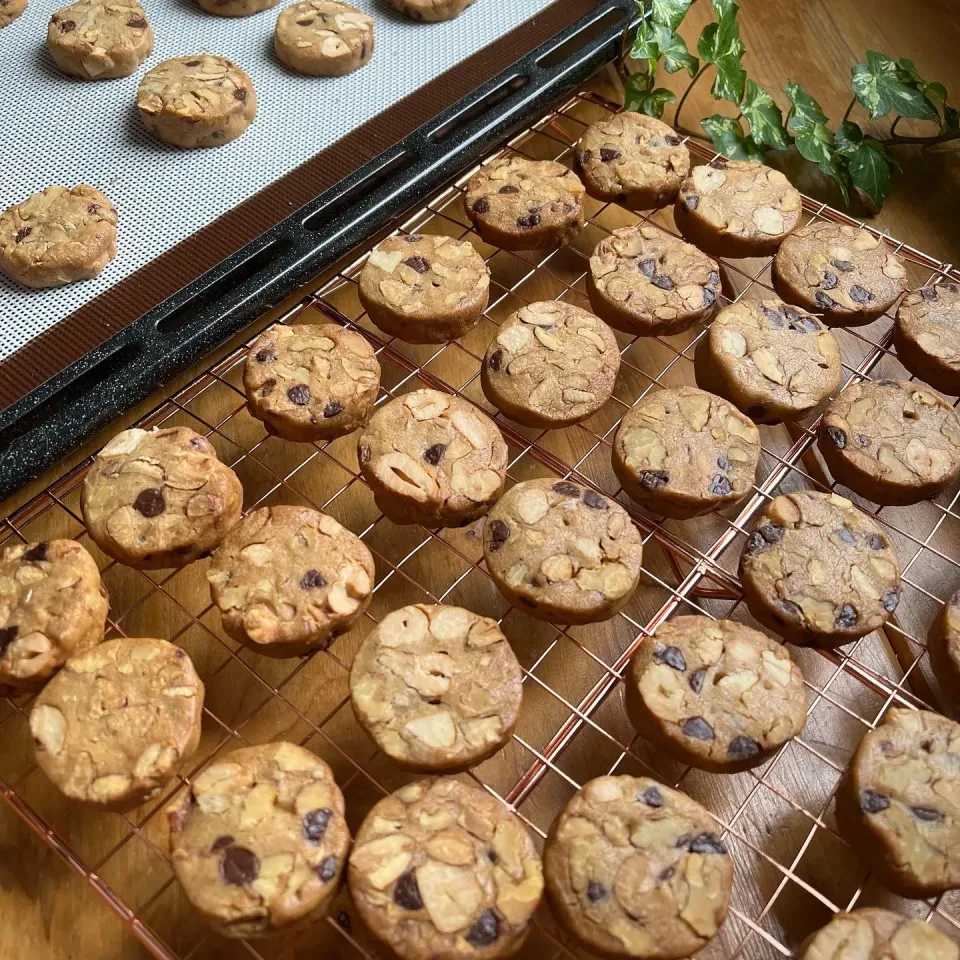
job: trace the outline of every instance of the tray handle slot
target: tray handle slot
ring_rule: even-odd
[[[431,131],[427,134],[427,139],[435,142],[442,141],[451,135],[479,118],[516,92],[523,89],[530,81],[530,77],[524,74],[509,78],[472,104]]]
[[[571,36],[565,39],[536,60],[536,66],[542,69],[549,69],[562,65],[573,53],[587,45],[590,41],[604,33],[612,27],[621,22],[629,22],[630,17],[622,10],[614,8],[606,11],[603,15],[583,26]]]

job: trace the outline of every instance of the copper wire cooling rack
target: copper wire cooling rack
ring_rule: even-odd
[[[608,623],[558,630],[506,605],[483,567],[479,523],[454,531],[395,526],[380,515],[357,470],[355,435],[321,446],[284,442],[268,435],[245,409],[240,375],[248,346],[235,350],[145,417],[141,426],[185,424],[207,435],[244,483],[247,509],[280,502],[313,505],[333,515],[364,539],[376,557],[378,580],[368,619],[325,651],[303,660],[271,660],[238,646],[222,633],[205,584],[206,560],[179,571],[139,572],[110,561],[87,538],[78,507],[84,462],[1,523],[0,543],[65,536],[79,539],[98,557],[112,599],[110,634],[162,636],[182,645],[193,658],[208,689],[200,750],[162,797],[127,815],[95,813],[58,796],[33,763],[28,727],[29,698],[0,700],[0,789],[7,801],[129,925],[151,953],[164,960],[384,956],[354,918],[345,892],[329,918],[300,935],[255,942],[224,941],[208,931],[184,901],[169,866],[164,808],[213,757],[237,746],[282,738],[302,743],[329,760],[343,789],[353,831],[376,799],[410,779],[375,751],[351,716],[346,675],[360,639],[387,612],[411,601],[457,603],[499,620],[525,668],[525,700],[518,731],[504,750],[468,775],[515,810],[539,839],[580,783],[607,772],[645,773],[680,788],[706,806],[718,820],[737,867],[730,917],[702,958],[767,960],[785,956],[838,909],[879,904],[928,920],[960,940],[960,897],[952,893],[929,902],[898,900],[875,883],[835,831],[831,799],[853,748],[889,705],[945,707],[928,666],[924,637],[940,606],[960,584],[960,515],[954,494],[910,508],[879,508],[843,490],[884,525],[904,564],[903,600],[887,627],[837,652],[792,649],[806,676],[809,718],[804,733],[756,771],[725,777],[678,766],[633,735],[622,708],[620,682],[629,655],[658,625],[674,614],[698,612],[750,622],[735,573],[746,527],[767,498],[794,488],[832,488],[815,448],[816,418],[788,427],[761,427],[764,454],[755,491],[743,507],[690,522],[664,521],[640,511],[620,490],[610,467],[610,444],[621,415],[648,390],[693,382],[693,350],[704,328],[671,337],[638,340],[618,334],[623,362],[614,398],[586,423],[545,433],[496,417],[510,448],[510,481],[540,476],[570,477],[623,501],[645,535],[641,586],[624,612]],[[588,224],[576,243],[559,251],[513,254],[490,248],[471,232],[462,203],[465,174],[396,228],[471,238],[492,268],[491,306],[477,328],[456,344],[423,347],[386,339],[361,312],[356,280],[369,249],[325,280],[278,322],[314,323],[334,320],[360,328],[376,346],[384,372],[381,401],[425,385],[462,395],[495,415],[479,389],[479,362],[499,323],[526,302],[555,298],[587,306],[584,283],[588,256],[607,231],[643,220],[675,233],[670,210],[639,217],[613,205],[588,201]],[[550,113],[502,151],[568,163],[584,127],[617,109],[593,93],[581,93]],[[837,331],[848,382],[875,377],[909,378],[890,348],[890,317],[865,328]],[[722,262],[724,301],[772,296],[768,259]],[[542,907],[521,957],[579,956]],[[886,237],[907,262],[912,286],[959,274],[946,264]],[[855,224],[837,211],[805,198],[805,217]],[[715,156],[698,143],[689,143],[698,162]]]

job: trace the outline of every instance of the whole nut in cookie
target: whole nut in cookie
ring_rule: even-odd
[[[47,32],[47,49],[59,69],[66,74],[84,79],[103,79],[129,76],[149,56],[153,49],[154,37],[143,7],[135,0],[113,0],[109,4],[92,0],[79,0],[60,9],[52,15]]]
[[[186,427],[146,430],[135,428],[119,433],[100,452],[85,477],[81,498],[81,507],[89,535],[99,548],[116,560],[144,570],[182,566],[209,553],[240,519],[243,490],[234,472],[218,460],[211,442]]]
[[[10,25],[15,20],[27,9],[28,4],[28,0],[0,0],[0,29]]]
[[[388,0],[390,6],[414,20],[424,22],[438,22],[453,19],[474,2],[474,0]]]
[[[172,865],[179,883],[195,910],[222,935],[230,937],[261,937],[286,930],[326,914],[340,887],[351,836],[344,815],[344,799],[328,765],[308,750],[292,743],[277,742],[243,748],[218,757],[194,778],[187,792],[167,810]]]
[[[310,76],[341,76],[354,71],[368,63],[374,51],[373,19],[351,5],[340,0],[303,0],[282,10],[277,20],[274,37],[274,47],[278,58],[293,70]]]
[[[542,864],[527,829],[501,802],[486,791],[447,777],[414,782],[381,799],[370,811],[359,829],[349,861],[348,882],[354,905],[371,933],[404,960],[471,957],[480,960],[509,956],[522,946],[543,892]]]
[[[894,329],[894,341],[898,359],[912,374],[938,390],[951,396],[960,395],[960,284],[953,282],[943,282],[936,285],[929,285],[907,292],[897,311]]]

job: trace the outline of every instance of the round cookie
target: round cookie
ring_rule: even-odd
[[[90,186],[80,184],[72,188],[51,186],[6,209],[0,217],[0,271],[18,283],[31,288],[54,287],[97,277],[116,255],[117,213],[111,202],[103,193]]]
[[[815,316],[774,299],[761,301],[741,299],[720,311],[694,352],[697,384],[725,397],[757,423],[771,424],[802,419],[839,390],[842,377],[842,364],[837,339]]]
[[[5,547],[0,554],[0,683],[24,689],[38,689],[60,668],[67,658],[83,652],[102,641],[109,603],[96,563],[84,547],[75,541],[59,539]]]
[[[612,465],[620,484],[630,497],[654,513],[677,519],[685,519],[720,510],[739,502],[750,493],[755,482],[761,449],[759,432],[753,423],[723,399],[693,387],[682,386],[648,393],[624,415],[613,442]]]
[[[603,775],[585,784],[572,798],[551,827],[544,850],[544,871],[548,901],[562,927],[590,952],[604,957],[644,960],[681,960],[700,950],[716,935],[726,916],[733,879],[733,862],[709,812],[686,795],[648,778]]]
[[[695,167],[681,185],[674,210],[675,224],[686,239],[711,255],[736,258],[772,255],[799,222],[802,206],[800,195],[783,174],[760,163],[741,160],[715,160],[708,164]]]
[[[862,738],[837,792],[836,819],[841,836],[851,844],[879,881],[901,897],[925,898],[960,887],[960,795],[956,759],[960,746],[960,725],[933,712],[892,708],[887,711],[881,723]]]
[[[518,483],[503,496],[489,514],[483,534],[484,555],[488,571],[500,591],[513,604],[536,618],[559,624],[585,624],[609,619],[625,606],[638,585],[642,558],[642,538],[627,513],[618,503],[568,480],[539,479]]]
[[[250,78],[245,72],[225,58],[204,53],[166,60],[149,70],[141,80],[137,93],[137,107],[145,127],[161,140],[173,146],[191,148],[221,146],[239,137],[254,120],[257,108],[255,92]]]
[[[414,20],[424,22],[437,22],[451,20],[472,4],[475,0],[388,0],[391,7]]]
[[[349,860],[348,881],[353,902],[371,933],[404,960],[431,958],[484,960],[512,955],[526,938],[543,890],[542,865],[529,832],[507,807],[485,790],[445,777],[411,783],[381,800],[371,809],[360,828]]]
[[[929,923],[914,917],[909,918],[891,911],[874,907],[867,907],[848,912],[841,911],[802,945],[797,955],[797,960],[959,960],[960,947],[944,933]]]
[[[486,398],[510,418],[524,425],[546,429],[557,429],[588,419],[611,398],[620,364],[619,346],[612,330],[587,311],[561,300],[530,303],[508,317],[487,349],[481,368],[481,385]]]
[[[274,37],[274,46],[277,57],[290,68],[302,74],[313,76],[341,76],[353,72],[368,63],[374,51],[373,19],[349,4],[335,0],[304,0],[282,10],[277,20]]]
[[[191,904],[220,934],[231,937],[258,937],[280,932],[325,914],[339,889],[351,837],[344,815],[344,800],[329,765],[309,751],[292,743],[280,742],[242,748],[222,756],[196,776],[182,799],[167,809],[171,857],[174,873]]]
[[[251,347],[244,366],[243,381],[250,413],[264,422],[269,432],[288,440],[306,442],[329,440],[351,432],[365,423],[373,407],[380,384],[380,365],[371,346],[365,338],[334,323],[320,325],[274,326],[262,334]]]
[[[0,0],[0,29],[10,25],[14,21],[27,9],[28,4],[28,0]]]
[[[466,189],[465,209],[481,238],[487,243],[505,250],[527,250],[556,248],[573,240],[584,226],[583,199],[585,188],[575,173],[557,161],[535,161],[516,156],[497,159],[481,169],[468,183]]]
[[[883,626],[900,601],[900,565],[896,552],[873,519],[836,494],[803,490],[777,497],[765,506],[753,532],[747,539],[739,564],[744,598],[754,618],[792,644],[828,649],[844,645]]]
[[[807,703],[802,672],[790,657],[785,647],[758,631],[732,620],[714,620],[705,616],[685,616],[672,618],[642,643],[630,662],[626,679],[625,707],[636,732],[681,763],[717,773],[733,773],[759,766],[802,730],[806,720]]]
[[[898,358],[910,373],[942,392],[951,395],[960,395],[960,283],[944,282],[933,286],[929,285],[909,292],[904,296],[897,311],[894,329],[894,342]]]
[[[98,0],[80,0],[61,8],[51,16],[47,33],[47,49],[61,72],[84,79],[102,79],[123,77],[132,74],[152,51],[154,42],[153,32],[146,19],[144,8],[135,0],[113,0],[108,4]]]
[[[29,720],[38,766],[66,797],[108,810],[130,810],[157,795],[181,762],[196,750],[200,738],[204,687],[185,651],[163,640],[122,638],[103,642],[92,649],[68,659],[60,671],[36,697]]]
[[[953,698],[960,698],[960,591],[956,591],[948,600],[931,626],[928,636],[927,647],[931,666],[934,674],[945,694]]]
[[[488,305],[490,274],[489,268],[470,242],[442,236],[411,234],[387,238],[370,254],[360,274],[359,295],[362,304],[373,322],[386,333],[409,343],[443,343],[458,339],[472,329]]]
[[[629,208],[643,210],[664,207],[673,202],[683,180],[690,171],[690,153],[681,138],[666,124],[652,117],[629,111],[625,111],[593,124],[587,128],[577,146],[576,157],[577,169],[589,195],[597,200],[620,203]]]
[[[960,417],[948,402],[934,392],[916,383],[886,380],[850,384],[825,410],[818,437],[819,449],[834,478],[862,496],[878,504],[907,505],[934,497],[954,482],[960,474]]]
[[[671,335],[685,331],[698,322],[706,322],[712,315],[722,287],[718,264],[696,248],[649,224],[617,230],[601,240],[590,257],[587,290],[591,305],[596,314],[616,329],[638,336]]]
[[[373,557],[364,543],[330,516],[305,508],[284,505],[260,508],[248,514],[228,535],[215,553],[208,574],[213,601],[220,611],[223,628],[228,635],[261,654],[273,657],[294,657],[328,647],[334,638],[347,630],[360,618],[371,599],[375,574]]]
[[[465,525],[485,514],[502,493],[507,467],[507,446],[495,423],[466,400],[431,389],[420,389],[393,399],[376,411],[361,435],[358,447],[359,468],[373,493],[378,509],[396,524],[421,524],[427,528]]]
[[[101,451],[85,476],[80,505],[90,538],[109,556],[132,567],[151,569],[184,566],[213,550],[240,518],[243,489],[234,471],[220,462],[210,441],[186,427],[145,430],[134,428],[116,435]]]
[[[516,725],[522,698],[522,672],[516,657],[496,622],[459,607],[415,604],[388,614],[366,638],[355,656],[350,675],[351,704],[358,721],[375,743],[391,760],[408,769],[430,772],[463,770],[490,757],[508,741]]]

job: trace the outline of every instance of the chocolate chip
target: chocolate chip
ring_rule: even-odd
[[[493,909],[489,909],[480,916],[467,933],[464,939],[477,949],[488,946],[496,941],[499,935],[499,921],[496,913]]]
[[[709,166],[715,169],[722,170],[728,169],[728,165],[724,160],[720,159],[715,159],[709,163]]]
[[[681,731],[684,735],[698,740],[709,741],[713,740],[715,736],[713,729],[702,717],[694,717],[685,721],[681,727]]]
[[[490,525],[489,544],[489,549],[495,552],[502,548],[511,535],[511,531],[508,525],[502,521],[498,520],[494,520]]]
[[[304,384],[295,384],[288,389],[286,394],[289,400],[294,404],[299,406],[303,406],[308,404],[310,400],[310,392],[308,387]]]
[[[675,646],[667,646],[659,643],[654,646],[654,659],[660,662],[663,662],[675,670],[682,672],[686,670],[686,664],[684,656],[681,650]]]
[[[337,910],[335,917],[336,923],[344,930],[349,933],[352,929],[352,923],[349,914],[344,910]]]
[[[768,546],[767,542],[758,531],[754,531],[747,539],[744,553],[749,556],[753,556],[764,550]]]
[[[33,231],[33,227],[23,227],[16,233],[15,238],[15,243],[20,243],[30,235]]]
[[[860,806],[861,810],[867,813],[877,813],[887,809],[890,805],[889,798],[872,790],[868,789],[861,792],[860,799]]]
[[[886,540],[881,536],[877,534],[872,534],[867,538],[867,543],[870,548],[877,551],[885,549],[887,545]]]
[[[271,395],[277,384],[276,379],[270,378],[265,381],[262,386],[260,392],[261,397],[265,397]]]
[[[132,18],[127,21],[127,26],[136,29],[147,29],[147,21],[141,17],[137,18]]]
[[[708,279],[709,283],[715,286],[719,286],[721,281],[720,276],[718,272],[712,270],[708,275]]]
[[[704,306],[708,307],[712,305],[716,302],[716,294],[712,288],[708,287],[703,287],[703,296]]]
[[[728,472],[731,468],[731,463],[727,457],[721,454],[717,459],[717,464],[720,469]]]
[[[821,330],[821,326],[814,318],[805,316],[803,317],[796,316],[789,324],[789,329],[795,332],[800,333],[814,332],[819,333]]]
[[[847,527],[843,526],[837,530],[838,537],[845,543],[852,545],[856,544],[856,539],[853,533]]]
[[[330,419],[340,414],[343,410],[343,405],[338,401],[334,400],[327,403],[324,408],[323,413],[324,419]]]
[[[785,533],[785,528],[778,524],[774,524],[766,523],[759,527],[757,531],[766,543],[773,544],[780,542],[783,538]]]
[[[882,605],[885,611],[892,614],[896,609],[900,600],[900,591],[897,586],[886,591],[881,598]]]
[[[87,209],[87,213],[93,215],[99,212],[100,206],[99,204],[94,202],[88,205]]]
[[[500,860],[495,850],[491,847],[486,849],[485,854],[490,863],[495,864]]]
[[[414,234],[404,235],[405,242],[412,243],[419,243],[422,239],[421,235]]]
[[[665,883],[673,877],[675,873],[675,867],[669,866],[658,874],[657,879],[657,883]]]
[[[201,60],[192,60],[185,62],[185,67],[195,67],[201,65]]]
[[[422,455],[424,460],[428,463],[434,466],[439,465],[443,458],[447,445],[442,443],[437,443],[427,448]]]
[[[394,888],[393,899],[396,904],[403,909],[410,911],[416,911],[422,909],[424,905],[414,871],[410,870],[399,877]]]
[[[338,865],[338,858],[332,855],[327,857],[317,866],[316,871],[318,877],[324,883],[328,883],[336,876]]]
[[[234,90],[233,94],[234,98],[241,102],[245,102],[247,98],[247,91],[243,88],[238,87]]]
[[[552,490],[563,495],[580,498],[581,488],[577,485],[568,481],[558,481],[552,484]]]
[[[259,861],[255,854],[247,848],[239,846],[230,846],[226,850],[220,862],[219,868],[224,881],[229,884],[241,886],[254,881],[259,873]]]
[[[839,629],[848,629],[856,625],[859,620],[859,614],[851,604],[844,603],[837,614],[835,620],[835,626]]]
[[[850,287],[849,294],[853,300],[861,304],[867,304],[875,299],[872,293],[860,285],[855,284]]]
[[[319,844],[324,836],[329,822],[333,815],[332,808],[322,808],[307,812],[302,819],[302,831],[305,838],[315,844]]]
[[[691,853],[707,854],[708,853],[727,854],[728,852],[723,840],[713,833],[704,833],[692,838],[683,838],[682,846],[686,846]]]
[[[585,505],[593,509],[600,510],[605,510],[609,509],[606,499],[596,492],[591,489],[585,489],[583,495],[583,501]]]
[[[765,318],[771,326],[778,329],[783,327],[786,321],[784,314],[777,310],[762,306],[762,310]]]
[[[503,349],[498,348],[490,355],[489,362],[490,368],[495,372],[499,372],[502,366],[503,354]]]
[[[643,259],[638,259],[637,264],[638,269],[641,274],[648,279],[652,279],[656,273],[656,262],[652,259],[647,258]]]
[[[577,161],[581,166],[587,164],[592,160],[593,156],[593,152],[589,150],[585,150],[577,155]]]
[[[516,194],[520,192],[518,187],[508,184],[503,186],[499,189],[498,193],[503,194]]]
[[[836,307],[836,302],[831,298],[820,290],[816,290],[814,298],[816,304],[824,310],[829,310]]]
[[[833,426],[828,426],[825,431],[827,436],[836,449],[845,449],[847,442],[847,435],[843,429]]]
[[[702,689],[704,680],[707,670],[706,668],[699,668],[691,674],[688,681],[690,686],[694,693],[699,694]]]
[[[917,819],[928,822],[938,822],[944,819],[942,814],[938,811],[932,808],[917,806],[911,806],[910,809],[912,813]]]
[[[919,289],[922,298],[927,301],[934,301],[939,297],[936,288],[937,287],[925,286]]]
[[[19,625],[12,625],[5,628],[0,628],[0,654],[16,639],[19,629]]]
[[[430,268],[429,262],[422,256],[406,258],[403,263],[412,269],[417,273],[422,275],[428,272]]]
[[[712,479],[709,487],[709,491],[712,495],[719,496],[726,496],[732,493],[732,487],[728,479],[721,474],[717,474]]]
[[[360,445],[358,448],[358,455],[359,461],[362,465],[370,461],[372,453],[370,447],[366,445]]]
[[[852,262],[838,259],[833,259],[830,261],[835,268],[843,272],[853,272],[856,268]]]
[[[599,882],[590,880],[587,885],[586,892],[587,899],[593,904],[608,897],[609,893],[608,888],[603,884]]]
[[[675,285],[672,279],[668,276],[659,273],[652,278],[652,283],[659,288],[668,291],[673,290]]]
[[[71,20],[63,20],[58,23],[58,26],[61,33],[66,33],[74,31],[76,28],[76,23]]]
[[[133,505],[136,510],[142,515],[147,518],[155,517],[163,513],[165,509],[165,501],[161,490],[154,488],[148,488],[141,491],[136,498]]]
[[[684,199],[684,203],[688,210],[695,210],[698,205],[698,196],[695,194],[688,194]]]
[[[664,137],[664,141],[667,145],[672,146],[679,146],[682,142],[680,137],[669,135]]]
[[[24,553],[22,559],[27,562],[41,562],[47,560],[48,544],[45,540],[37,543]]]
[[[529,229],[538,226],[542,220],[538,213],[532,213],[518,218],[517,217],[516,224],[518,228],[525,229]]]
[[[761,750],[760,744],[755,740],[746,736],[738,736],[728,744],[727,754],[730,758],[739,760],[754,757],[760,754]]]
[[[258,363],[272,363],[276,362],[277,358],[275,351],[268,348],[263,348],[256,353],[255,358]]]
[[[600,150],[600,157],[603,162],[607,163],[612,162],[620,158],[621,153],[618,149],[606,147],[602,147]]]
[[[474,213],[482,215],[488,213],[490,209],[489,201],[485,198],[480,198],[473,204],[472,210]]]
[[[640,485],[647,489],[656,490],[661,488],[669,483],[669,474],[665,471],[643,471],[638,476],[638,481]]]
[[[802,609],[797,604],[792,601],[784,600],[779,600],[778,605],[781,611],[791,619],[798,620],[802,620]],[[779,621],[783,618],[777,618]]]
[[[223,835],[215,840],[211,847],[211,852],[216,852],[224,848],[231,846],[234,842],[234,837],[231,835]]]
[[[826,272],[820,283],[821,290],[831,290],[837,287],[839,281],[837,276],[830,272]]]
[[[312,589],[322,587],[326,585],[326,580],[318,570],[314,569],[310,569],[305,573],[301,579],[300,584],[301,589]]]
[[[640,799],[643,803],[652,808],[660,808],[663,804],[663,799],[659,790],[656,786],[652,786],[645,789],[640,795]]]

